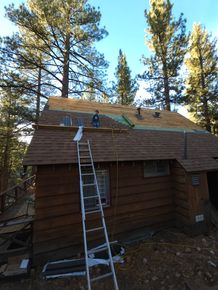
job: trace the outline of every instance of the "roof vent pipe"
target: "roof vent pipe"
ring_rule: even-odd
[[[142,120],[143,118],[143,116],[141,114],[141,107],[140,105],[137,109],[136,107],[137,113],[135,115],[138,120]]]
[[[138,107],[137,110],[139,117],[141,114],[141,107]]]
[[[158,118],[160,118],[160,112],[156,111],[155,112],[153,115],[153,117]]]

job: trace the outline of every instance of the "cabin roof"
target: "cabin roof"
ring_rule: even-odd
[[[142,109],[140,119],[137,115],[136,107],[103,104],[71,99],[66,99],[53,97],[48,100],[48,108],[43,112],[24,160],[24,165],[72,164],[77,162],[77,157],[76,144],[73,139],[81,122],[84,127],[83,141],[89,140],[91,145],[93,156],[95,162],[126,161],[169,159],[176,159],[188,171],[218,170],[218,161],[214,158],[218,157],[218,138],[209,133],[179,114],[172,112],[160,111],[160,118],[153,117],[155,110]],[[91,118],[97,108],[100,113],[100,128],[91,128]],[[71,117],[73,126],[67,127],[60,126],[60,122],[66,115]]]
[[[101,103],[86,101],[79,99],[65,99],[58,97],[49,97],[48,104],[49,110],[55,110],[61,112],[82,113],[86,113],[93,114],[97,108],[100,112],[100,116],[101,115],[107,116],[117,121],[125,124],[125,116],[135,125],[134,128],[137,129],[174,129],[190,131],[195,130],[204,131],[203,129],[183,116],[176,112],[172,112],[161,110],[157,110],[141,108],[141,118],[138,118],[137,110],[135,106],[120,105],[116,104]],[[155,111],[160,113],[159,119],[154,117]]]

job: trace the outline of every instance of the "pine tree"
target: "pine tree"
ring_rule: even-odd
[[[14,184],[18,176],[18,172],[22,167],[22,158],[24,154],[27,147],[27,144],[19,139],[26,134],[29,134],[30,130],[31,130],[28,125],[32,119],[32,111],[28,108],[30,107],[31,99],[23,96],[23,92],[21,88],[19,92],[16,87],[16,89],[11,88],[7,87],[0,89],[0,192],[6,190],[8,186]],[[10,83],[11,82],[10,78],[15,79],[20,77],[9,74],[8,78]]]
[[[50,86],[61,92],[62,97],[68,97],[68,94],[72,95],[76,95],[84,93],[86,89],[86,85],[90,82],[90,72],[95,71],[92,80],[97,90],[98,89],[99,79],[102,76],[100,72],[106,68],[106,63],[102,54],[98,53],[93,46],[94,42],[99,41],[107,35],[106,29],[99,27],[101,15],[100,11],[89,5],[87,0],[29,0],[27,8],[23,3],[17,10],[12,4],[6,10],[8,18],[19,27],[22,42],[26,44],[22,47],[28,48],[34,56],[33,58],[23,58],[28,62],[35,65],[45,73],[51,77]],[[39,53],[42,57],[41,62],[37,61]],[[24,56],[23,52],[18,55]]]
[[[54,92],[54,88],[51,86],[50,77],[46,71],[47,68],[40,51],[31,51],[31,40],[34,46],[35,41],[28,37],[28,33],[24,34],[26,37],[21,37],[17,32],[10,37],[5,37],[0,40],[0,68],[3,72],[0,81],[0,86],[3,87],[13,88],[13,90],[17,89],[18,91],[22,90],[25,95],[30,97],[35,103],[34,121],[37,122],[38,118],[39,118],[40,108],[43,103],[42,98],[47,100],[48,96]],[[15,74],[10,74],[11,82],[9,82],[8,73],[8,69]],[[17,77],[18,73],[22,75],[22,79]],[[12,75],[16,76],[16,78],[12,79]],[[26,39],[28,39],[28,43],[27,45]]]
[[[117,82],[114,87],[115,93],[117,97],[117,101],[119,104],[126,105],[132,104],[134,101],[135,96],[138,88],[137,84],[135,80],[131,78],[131,72],[129,67],[127,63],[126,55],[120,49],[118,59],[118,64],[117,66],[115,75],[117,79]]]
[[[183,88],[183,84],[179,75],[180,69],[184,59],[187,45],[186,27],[185,25],[186,21],[181,14],[178,20],[174,19],[172,12],[173,6],[169,0],[150,0],[150,11],[145,10],[145,16],[148,28],[146,36],[147,44],[152,53],[151,57],[147,58],[143,56],[142,60],[146,67],[146,70],[141,78],[149,82],[148,92],[151,94],[151,98],[146,103],[150,105],[161,106],[165,109],[171,111],[171,103],[178,103],[180,100]]]
[[[218,86],[217,82],[218,78],[218,58],[217,51],[216,40],[212,39],[211,37],[203,26],[199,24],[194,24],[192,32],[190,39],[189,51],[188,56],[186,61],[186,65],[188,70],[188,75],[186,81],[186,93],[185,102],[188,106],[190,111],[194,114],[195,119],[207,130],[211,132],[213,126],[216,127],[217,122],[218,96]]]

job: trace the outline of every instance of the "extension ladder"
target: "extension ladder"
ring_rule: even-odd
[[[119,290],[116,277],[112,256],[104,215],[102,203],[99,189],[95,170],[89,141],[85,142],[81,142],[77,141],[77,149],[79,170],[80,180],[80,194],[82,217],[83,233],[86,268],[86,274],[87,278],[88,290],[92,290],[92,283],[110,276],[113,279],[114,289]],[[92,254],[98,253],[101,251],[107,251],[109,259],[109,266],[110,270],[107,273],[93,277],[92,278],[89,269],[89,255]],[[105,247],[96,248],[91,250],[88,247],[88,235],[91,233],[96,233],[102,232],[105,242]],[[97,214],[101,225],[93,228],[88,228],[88,218],[93,214]],[[90,204],[94,204],[96,205],[90,208]]]

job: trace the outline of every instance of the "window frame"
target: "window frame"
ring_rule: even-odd
[[[165,159],[156,160],[145,160],[143,163],[143,176],[146,178],[151,177],[155,177],[166,176],[170,175],[170,169],[169,160]],[[164,164],[164,168],[165,169],[161,170],[161,166],[163,167]],[[146,163],[147,165],[147,173],[146,170]],[[150,166],[150,170],[149,168]]]
[[[98,188],[99,186],[98,174],[99,172],[106,173],[104,176],[103,174],[104,178],[104,184],[105,188],[103,189],[106,189],[104,193],[104,196],[101,195],[100,187],[99,190],[101,198],[102,205],[103,207],[107,207],[110,206],[110,179],[109,170],[107,169],[97,169],[96,172],[96,176],[98,184]],[[102,202],[102,198],[103,199],[107,200],[104,202]],[[96,207],[98,207],[98,203],[97,202]]]
[[[105,207],[109,207],[111,203],[110,202],[110,178],[109,169],[96,169],[95,171],[98,184],[99,191],[101,196],[102,205],[105,209]],[[98,198],[96,197],[92,202],[94,203],[89,205],[85,205],[86,210],[94,210],[99,208]],[[99,174],[102,174],[103,179],[102,183],[99,182]],[[104,192],[102,194],[102,184]],[[104,199],[105,201],[102,200]]]

